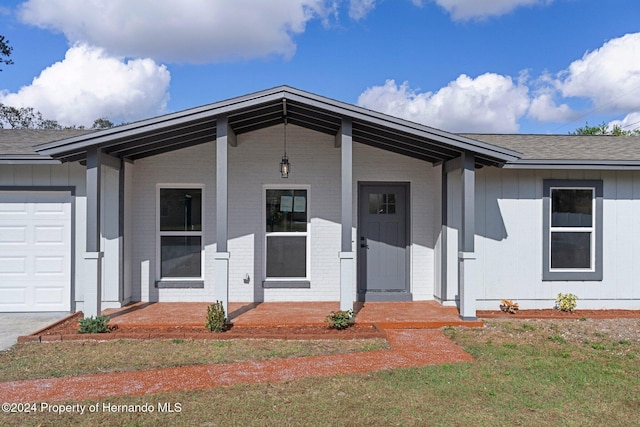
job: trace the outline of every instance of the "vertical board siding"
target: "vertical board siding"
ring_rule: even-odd
[[[54,186],[75,187],[75,226],[73,231],[74,243],[73,266],[74,264],[72,283],[76,285],[72,292],[76,306],[76,310],[81,310],[83,299],[85,237],[86,233],[86,200],[85,167],[76,162],[57,165],[0,165],[0,186],[18,187],[23,186]]]
[[[578,306],[584,308],[640,308],[640,293],[636,278],[639,268],[636,261],[640,243],[640,226],[637,219],[640,214],[640,171],[626,171],[510,170],[505,169],[483,168],[477,172],[476,196],[478,200],[476,207],[478,226],[476,240],[478,271],[475,277],[477,283],[478,309],[497,309],[502,298],[517,300],[522,308],[552,308],[557,294],[571,292],[579,297]],[[603,211],[603,281],[542,281],[543,232],[542,225],[542,189],[544,179],[602,179],[604,196]]]

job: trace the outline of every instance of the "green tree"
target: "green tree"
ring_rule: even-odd
[[[608,125],[603,121],[600,125],[596,126],[590,126],[587,121],[584,127],[579,127],[574,131],[568,133],[571,135],[603,135],[626,136],[640,136],[640,129],[628,130],[624,130],[620,125],[614,125],[612,129],[609,129]]]
[[[18,129],[22,128],[35,129],[62,129],[62,127],[57,121],[44,119],[41,113],[35,110],[31,107],[16,107],[0,104],[0,125],[4,128]]]
[[[104,117],[102,117],[95,120],[91,128],[92,129],[106,129],[110,128],[114,126],[114,123],[112,122],[108,119]]]
[[[10,65],[14,63],[10,58],[13,48],[9,45],[9,41],[2,35],[0,35],[0,64]],[[0,71],[2,71],[2,68],[0,68]]]
[[[56,120],[45,119],[40,112],[31,107],[16,107],[5,105],[0,102],[0,128],[21,129],[84,129],[83,125],[64,126],[60,125]],[[110,128],[115,125],[107,118],[97,118],[94,122],[91,128],[97,130]]]

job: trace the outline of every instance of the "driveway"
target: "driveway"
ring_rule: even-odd
[[[68,315],[68,312],[49,312],[45,313],[0,313],[0,351],[7,350],[17,342],[17,337],[21,336],[28,335]]]

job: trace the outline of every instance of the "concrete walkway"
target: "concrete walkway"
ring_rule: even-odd
[[[12,347],[16,343],[19,336],[23,336],[31,334],[61,319],[70,313],[65,312],[53,312],[49,313],[0,313],[0,351],[6,350]]]
[[[179,390],[194,390],[241,384],[289,381],[310,377],[329,376],[339,374],[350,374],[399,368],[473,361],[472,357],[437,330],[431,329],[386,330],[388,340],[392,348],[388,350],[321,356],[304,357],[224,364],[199,365],[175,368],[35,380],[19,381],[0,383],[0,394],[4,402],[63,401],[77,401],[127,395],[142,395]]]

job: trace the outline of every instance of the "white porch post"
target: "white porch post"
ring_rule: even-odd
[[[462,211],[461,226],[459,237],[459,284],[460,306],[460,317],[464,320],[476,320],[476,298],[472,271],[475,263],[474,241],[475,237],[475,159],[473,154],[469,153],[462,154],[461,171],[462,175],[461,184]]]
[[[216,159],[216,241],[217,249],[214,258],[214,293],[216,300],[221,301],[228,320],[228,295],[229,281],[228,272],[230,255],[228,251],[228,212],[227,207],[228,199],[227,195],[228,189],[228,141],[229,137],[228,118],[226,116],[217,118]]]
[[[101,233],[101,150],[95,147],[90,147],[87,152],[86,179],[86,251],[84,256],[85,262],[84,301],[84,317],[97,316],[101,314],[102,280],[102,262],[103,254],[100,249]]]
[[[351,118],[343,117],[342,124],[336,143],[341,147],[341,250],[339,254],[340,262],[340,309],[345,311],[353,309],[354,290],[354,268],[355,264],[354,255],[352,247],[352,206],[353,202],[352,197],[352,122]]]

